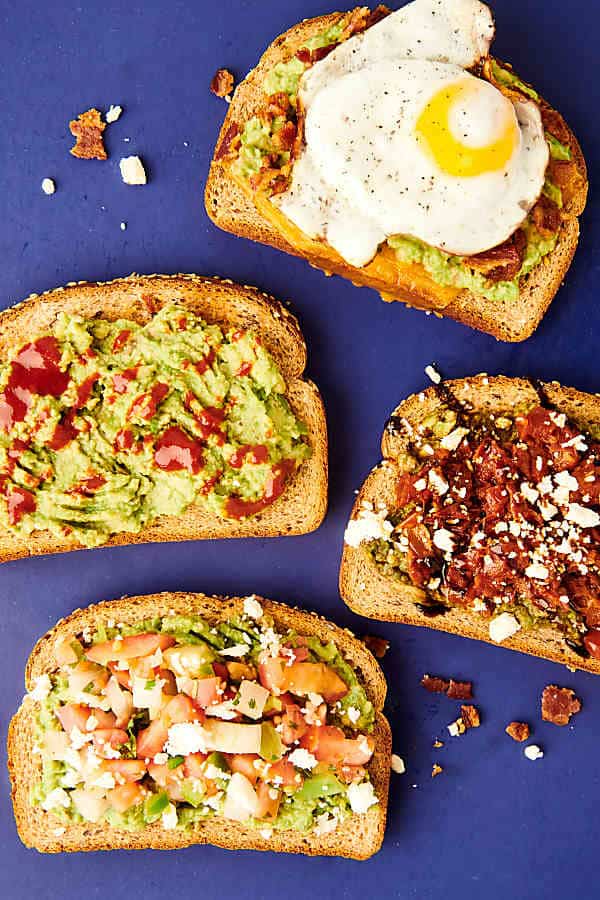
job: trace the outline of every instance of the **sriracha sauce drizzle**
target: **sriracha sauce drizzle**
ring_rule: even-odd
[[[263,497],[255,501],[247,500],[236,497],[229,497],[225,506],[227,514],[233,518],[241,518],[252,515],[263,510],[277,500],[283,492],[287,478],[295,470],[295,462],[289,458],[275,465],[268,477]]]
[[[69,384],[69,375],[59,368],[61,353],[57,339],[51,336],[40,338],[22,348],[12,364],[8,382],[0,397],[0,428],[7,432],[17,423],[24,420],[35,395],[60,397]]]
[[[169,427],[157,440],[155,446],[154,459],[157,466],[163,470],[170,471],[185,469],[192,474],[199,472],[203,462],[202,445],[190,438],[179,427]]]

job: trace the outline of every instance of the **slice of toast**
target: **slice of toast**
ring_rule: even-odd
[[[490,300],[463,289],[448,302],[448,290],[435,283],[420,265],[407,267],[405,274],[394,270],[394,277],[375,277],[371,266],[357,268],[348,264],[325,243],[302,236],[300,251],[289,242],[273,222],[259,212],[249,191],[244,191],[220,160],[213,156],[205,191],[205,203],[208,215],[217,226],[236,235],[267,244],[283,251],[303,257],[312,265],[328,274],[342,275],[356,285],[370,287],[379,292],[386,301],[398,300],[412,306],[447,316],[471,327],[488,333],[503,341],[522,341],[531,335],[538,325],[563,281],[577,247],[579,232],[578,217],[584,209],[587,193],[587,176],[585,162],[577,140],[560,115],[541,99],[540,107],[547,112],[560,131],[560,139],[569,146],[578,171],[577,187],[565,203],[564,215],[555,249],[521,281],[519,298],[515,300]],[[278,37],[267,49],[257,65],[237,87],[216,144],[217,151],[228,130],[234,122],[242,125],[262,108],[265,96],[261,87],[268,72],[279,62],[288,60],[313,36],[324,31],[337,22],[343,14],[335,13],[303,21]]]
[[[306,363],[306,346],[296,318],[279,302],[256,288],[238,285],[229,280],[181,274],[177,275],[134,275],[107,283],[73,283],[40,295],[34,295],[0,314],[0,358],[5,358],[11,348],[28,342],[34,335],[50,331],[59,313],[64,312],[90,318],[97,316],[109,319],[128,318],[143,324],[167,302],[176,299],[210,323],[216,323],[225,328],[251,328],[260,334],[266,348],[272,355],[286,382],[286,396],[294,413],[306,424],[312,453],[290,480],[282,496],[262,512],[242,520],[220,518],[201,506],[191,506],[180,516],[161,516],[135,534],[126,533],[114,535],[104,546],[138,543],[240,537],[265,537],[307,533],[316,529],[324,519],[327,503],[327,433],[324,406],[317,387],[302,376]],[[76,540],[68,537],[60,538],[46,531],[36,531],[25,538],[8,530],[0,535],[0,563],[27,556],[83,549]]]
[[[427,602],[427,592],[418,587],[384,575],[363,546],[355,548],[345,544],[343,552],[340,574],[340,592],[347,605],[358,614],[371,618],[428,627],[493,643],[489,636],[488,621],[478,614],[459,607],[450,608],[442,615],[430,616],[414,604]],[[352,511],[352,518],[356,517],[366,501],[393,510],[396,504],[396,482],[399,474],[408,470],[404,461],[410,445],[409,429],[416,427],[443,404],[435,388],[429,388],[421,394],[410,396],[398,406],[392,415],[392,421],[407,423],[399,430],[385,429],[382,440],[383,460],[367,477],[358,495]],[[469,403],[474,413],[502,415],[519,406],[533,405],[540,399],[534,387],[527,379],[481,375],[447,382],[448,387],[459,403]],[[501,646],[600,674],[600,660],[584,659],[568,647],[556,629],[547,627],[532,631],[521,631],[502,642]],[[548,401],[584,430],[600,428],[600,396],[584,393],[553,382],[542,385]]]
[[[159,822],[135,832],[87,822],[70,824],[59,834],[62,824],[58,819],[29,802],[30,790],[40,776],[40,756],[32,753],[37,703],[27,696],[11,721],[8,736],[8,766],[11,780],[14,811],[19,836],[25,845],[48,853],[121,849],[174,849],[196,844],[210,844],[229,849],[249,849],[321,855],[335,855],[364,860],[379,850],[384,836],[391,757],[391,735],[389,725],[382,712],[386,694],[386,682],[378,664],[366,647],[346,629],[342,629],[316,615],[257,597],[264,610],[281,630],[293,629],[301,634],[333,641],[354,669],[376,711],[375,752],[367,768],[379,802],[364,815],[351,817],[334,831],[320,836],[292,831],[275,831],[267,838],[258,830],[217,816],[194,824],[192,829],[164,830]],[[55,650],[57,644],[111,620],[129,624],[174,613],[186,616],[197,615],[213,623],[241,614],[244,600],[238,598],[212,597],[197,593],[163,593],[126,598],[97,604],[76,611],[60,622],[37,642],[28,660],[25,677],[27,690],[32,690],[38,677],[56,669]]]

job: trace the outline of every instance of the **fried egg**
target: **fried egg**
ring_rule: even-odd
[[[539,109],[532,101],[512,101],[487,81],[466,71],[488,52],[494,27],[489,9],[477,0],[416,0],[360,35],[350,39],[306,72],[301,81],[299,98],[305,112],[305,146],[294,166],[289,190],[274,200],[286,216],[311,237],[325,239],[350,265],[363,266],[371,260],[381,243],[390,235],[410,235],[454,255],[472,255],[501,244],[518,228],[541,193],[549,156]]]

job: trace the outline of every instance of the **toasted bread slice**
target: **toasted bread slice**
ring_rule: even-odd
[[[236,284],[228,280],[190,275],[134,275],[107,283],[76,283],[31,297],[0,314],[0,358],[6,357],[10,348],[26,342],[34,335],[50,330],[59,312],[78,314],[88,318],[99,316],[113,320],[124,316],[142,324],[167,302],[176,298],[207,321],[225,327],[251,328],[258,332],[286,380],[288,401],[295,414],[307,425],[312,454],[292,477],[282,496],[264,511],[243,520],[230,520],[218,517],[200,506],[192,506],[181,516],[162,516],[136,534],[116,534],[108,541],[108,545],[237,537],[264,537],[306,533],[315,530],[322,522],[327,506],[327,432],[323,402],[316,386],[302,376],[306,362],[306,347],[297,320],[282,304],[255,288]],[[0,535],[0,562],[28,556],[82,549],[74,538],[59,538],[49,532],[37,531],[25,538],[8,531]]]
[[[492,643],[486,620],[476,613],[455,606],[439,616],[426,615],[416,604],[426,602],[428,593],[418,587],[384,575],[363,547],[356,548],[344,545],[340,576],[340,592],[346,604],[358,614],[372,618],[428,627]],[[402,420],[408,424],[400,430],[385,429],[382,440],[383,460],[367,477],[357,497],[352,514],[355,518],[365,501],[393,510],[396,503],[396,483],[398,475],[407,470],[403,462],[409,447],[408,429],[415,427],[439,408],[442,402],[434,387],[420,394],[411,396],[401,403],[392,415],[395,422]],[[539,397],[530,381],[520,378],[479,376],[446,382],[458,402],[470,404],[474,412],[499,415],[520,406],[535,404]],[[568,647],[557,630],[547,627],[532,631],[521,631],[502,642],[502,646],[595,673],[600,674],[600,660],[584,659]],[[550,403],[584,430],[600,427],[600,396],[584,393],[553,382],[542,385]]]
[[[69,824],[63,833],[55,834],[60,821],[29,802],[30,791],[40,774],[39,756],[32,753],[36,703],[27,696],[10,723],[8,738],[8,764],[12,786],[12,798],[19,836],[25,845],[48,853],[121,849],[174,849],[196,844],[211,844],[230,849],[268,850],[316,855],[335,855],[364,860],[379,850],[384,836],[391,757],[391,735],[389,725],[382,712],[386,694],[386,682],[378,664],[362,642],[350,633],[317,616],[285,605],[257,598],[279,628],[333,641],[355,670],[376,710],[375,738],[376,748],[368,769],[379,803],[360,816],[352,816],[334,831],[320,836],[292,831],[275,831],[267,838],[258,830],[218,817],[194,825],[193,829],[164,830],[159,822],[135,832],[110,827],[106,824]],[[34,647],[26,667],[26,688],[31,691],[37,678],[56,669],[55,650],[57,643],[114,619],[121,623],[133,624],[147,618],[171,614],[198,615],[213,623],[241,614],[244,600],[238,598],[212,597],[201,594],[163,593],[121,599],[97,604],[76,611],[55,626]]]
[[[221,229],[305,258],[310,264],[328,274],[342,275],[356,285],[373,288],[387,301],[399,300],[410,306],[448,316],[471,327],[488,333],[503,341],[522,341],[531,335],[538,325],[563,281],[577,247],[579,232],[578,217],[584,209],[587,193],[587,176],[585,162],[577,140],[560,115],[541,99],[540,108],[546,112],[560,132],[560,140],[569,146],[578,174],[575,187],[565,202],[564,215],[555,249],[521,281],[519,298],[515,300],[490,300],[468,291],[444,288],[433,281],[421,265],[405,265],[402,270],[385,265],[385,256],[377,255],[378,264],[357,268],[346,263],[329,245],[305,236],[271,204],[268,217],[259,211],[250,192],[234,179],[216,153],[211,164],[205,192],[205,204],[209,217]],[[266,50],[259,63],[237,87],[216,145],[217,151],[233,122],[242,125],[260,110],[264,103],[263,82],[269,71],[279,62],[288,60],[312,37],[336,23],[343,14],[335,13],[303,21],[278,37]],[[295,242],[286,239],[284,230]]]

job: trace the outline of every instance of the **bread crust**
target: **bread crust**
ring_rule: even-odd
[[[195,824],[192,829],[165,830],[158,822],[134,833],[104,824],[68,824],[63,834],[54,834],[55,830],[64,826],[56,817],[29,803],[29,791],[41,774],[40,756],[32,753],[36,705],[27,695],[9,725],[7,747],[14,813],[19,835],[25,845],[46,853],[123,849],[175,849],[196,844],[211,844],[228,849],[270,850],[311,855],[334,855],[364,860],[379,850],[384,836],[391,757],[391,735],[389,725],[382,711],[386,693],[386,682],[378,664],[363,643],[349,633],[315,614],[257,597],[266,612],[281,629],[293,628],[306,635],[334,641],[342,653],[354,667],[376,711],[375,740],[376,748],[368,769],[379,803],[362,816],[353,815],[334,832],[320,836],[289,831],[273,832],[272,837],[264,837],[259,831],[219,817]],[[37,642],[26,665],[25,680],[27,691],[31,690],[39,676],[56,669],[55,648],[57,643],[81,633],[84,628],[94,628],[110,619],[130,624],[145,618],[171,614],[198,615],[214,623],[243,612],[243,599],[204,595],[200,593],[174,593],[166,592],[99,603],[76,611],[61,621]]]
[[[59,313],[65,312],[90,318],[100,316],[110,319],[125,317],[144,324],[158,308],[175,298],[208,321],[226,328],[252,328],[258,332],[286,380],[286,396],[295,414],[307,424],[312,456],[302,464],[287,486],[281,498],[258,514],[243,520],[225,520],[200,506],[192,506],[179,516],[161,516],[136,534],[123,533],[112,536],[103,546],[236,537],[266,537],[307,533],[319,527],[326,512],[328,475],[327,430],[324,406],[319,391],[312,381],[302,377],[306,363],[306,346],[297,320],[282,303],[253,287],[238,285],[229,280],[188,274],[168,275],[133,275],[106,283],[78,282],[30,297],[0,314],[0,358],[5,357],[10,348],[30,340],[31,336],[51,329]],[[0,535],[0,562],[36,555],[85,549],[73,538],[59,538],[46,531],[36,531],[26,538],[8,531]]]
[[[218,228],[303,258],[329,275],[338,274],[358,286],[366,286],[378,291],[386,301],[402,301],[408,306],[435,312],[439,317],[447,316],[478,330],[486,332],[503,341],[514,342],[525,340],[535,331],[566,275],[578,244],[579,230],[578,217],[584,209],[587,195],[587,173],[583,155],[577,140],[560,115],[552,110],[561,125],[561,129],[581,176],[581,188],[566,206],[555,249],[521,280],[519,300],[490,300],[462,289],[449,304],[440,297],[442,290],[432,279],[426,291],[409,281],[389,283],[383,280],[376,281],[363,269],[350,266],[330,248],[318,241],[307,241],[310,251],[300,252],[257,210],[251,198],[243,191],[220,161],[213,155],[205,190],[205,204],[208,215]],[[309,38],[334,24],[342,13],[334,13],[303,21],[276,38],[263,54],[258,64],[237,87],[216,144],[217,149],[232,122],[243,122],[258,112],[264,101],[262,84],[267,73],[276,63],[290,58]],[[544,100],[540,98],[540,105],[552,109]]]
[[[355,548],[344,544],[339,581],[340,593],[346,604],[356,613],[371,618],[433,628],[529,654],[600,675],[600,660],[582,658],[567,646],[558,632],[549,627],[530,632],[522,631],[498,645],[490,639],[487,621],[476,613],[455,606],[437,617],[428,617],[414,604],[427,602],[427,592],[415,586],[385,575],[362,546]],[[447,386],[460,402],[468,402],[474,410],[500,415],[521,404],[534,404],[538,397],[532,383],[522,378],[480,375],[448,382]],[[354,519],[365,501],[393,509],[395,505],[395,487],[398,476],[407,469],[402,465],[401,455],[408,450],[408,436],[401,430],[392,434],[387,428],[382,437],[383,461],[368,475],[356,499],[351,515]],[[553,382],[542,385],[550,403],[561,410],[581,428],[600,427],[600,396],[583,392]],[[405,399],[392,413],[414,427],[433,413],[442,403],[433,387]]]

